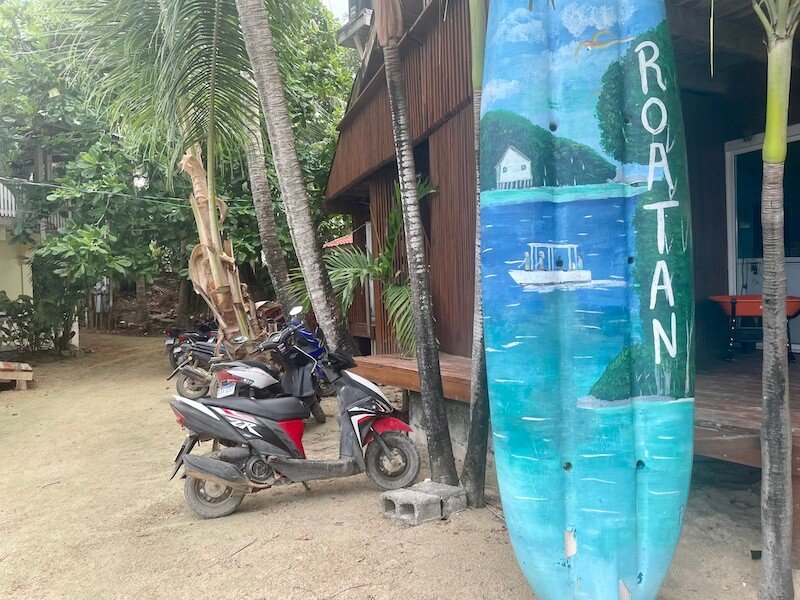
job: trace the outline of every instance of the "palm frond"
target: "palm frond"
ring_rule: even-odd
[[[108,121],[119,123],[126,136],[134,143],[147,149],[151,156],[167,157],[175,162],[186,149],[213,138],[215,153],[223,159],[238,160],[244,139],[244,126],[256,118],[255,107],[259,107],[256,89],[249,75],[250,64],[245,50],[234,0],[142,0],[134,4],[128,0],[84,0],[74,15],[75,31],[68,42],[73,49],[70,57],[78,77],[91,87],[90,100],[105,110]]]
[[[401,353],[408,356],[412,356],[416,353],[414,332],[413,311],[410,286],[407,282],[403,284],[388,283],[383,286],[383,301],[387,314],[389,324],[395,335]]]
[[[349,310],[359,286],[366,288],[370,281],[380,276],[380,268],[376,260],[360,249],[343,247],[335,249],[327,254],[324,259],[329,273],[334,292],[341,303],[344,313]]]
[[[234,0],[163,0],[165,9],[161,21],[166,41],[160,47],[161,81],[157,96],[158,112],[166,117],[173,115],[178,129],[182,132],[186,147],[214,139],[216,155],[225,156],[238,155],[245,142],[244,127],[259,118],[255,107],[259,106],[257,91],[251,76],[251,66],[245,49]]]

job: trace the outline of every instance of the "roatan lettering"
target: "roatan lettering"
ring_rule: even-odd
[[[642,92],[648,95],[650,87],[648,77],[650,70],[655,74],[656,85],[663,91],[667,90],[658,61],[661,49],[653,42],[645,40],[634,49],[638,55]],[[675,358],[677,354],[677,320],[674,310],[670,315],[670,329],[669,334],[657,318],[652,318],[654,352],[656,366],[662,364],[662,345],[670,357]],[[641,122],[646,131],[654,136],[663,132],[668,126],[668,118],[667,109],[663,101],[656,97],[650,97],[643,106],[641,113]],[[649,307],[652,312],[657,306],[660,290],[671,308],[675,303],[671,277],[666,260],[659,260],[656,264],[651,283]],[[668,158],[668,151],[664,143],[655,141],[651,142],[648,175],[648,190],[652,190],[656,168],[662,169],[670,194],[670,198],[674,196],[675,184],[672,178]],[[643,209],[656,211],[657,225],[657,245],[659,254],[663,255],[668,252],[665,228],[665,209],[678,207],[679,202],[672,200],[645,205]],[[654,126],[651,120],[651,109],[656,109],[660,114],[656,120],[658,124]],[[651,50],[650,57],[646,56],[647,49]]]

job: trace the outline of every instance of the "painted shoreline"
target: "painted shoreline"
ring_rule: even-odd
[[[585,200],[598,200],[628,198],[635,197],[647,192],[647,186],[643,185],[633,186],[628,184],[610,182],[603,184],[590,184],[567,187],[546,187],[506,190],[486,190],[481,192],[481,206],[485,208],[490,206],[534,202],[564,203]]]

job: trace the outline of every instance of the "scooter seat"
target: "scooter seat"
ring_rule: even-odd
[[[205,398],[201,400],[203,405],[224,408],[254,415],[275,421],[302,420],[309,418],[310,412],[307,406],[298,398],[289,396],[258,400],[233,396],[225,398]]]
[[[194,345],[198,350],[209,353],[213,354],[216,349],[216,343],[200,341],[195,341]]]

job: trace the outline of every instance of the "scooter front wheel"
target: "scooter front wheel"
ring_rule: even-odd
[[[184,493],[187,504],[191,510],[204,519],[217,518],[229,515],[239,507],[244,497],[244,491],[196,478],[187,475],[184,486]]]
[[[365,454],[365,466],[368,477],[381,489],[388,490],[403,488],[411,484],[418,475],[420,467],[420,460],[418,452],[413,442],[407,435],[395,431],[391,431],[380,434],[380,440],[373,439],[367,447]]]

